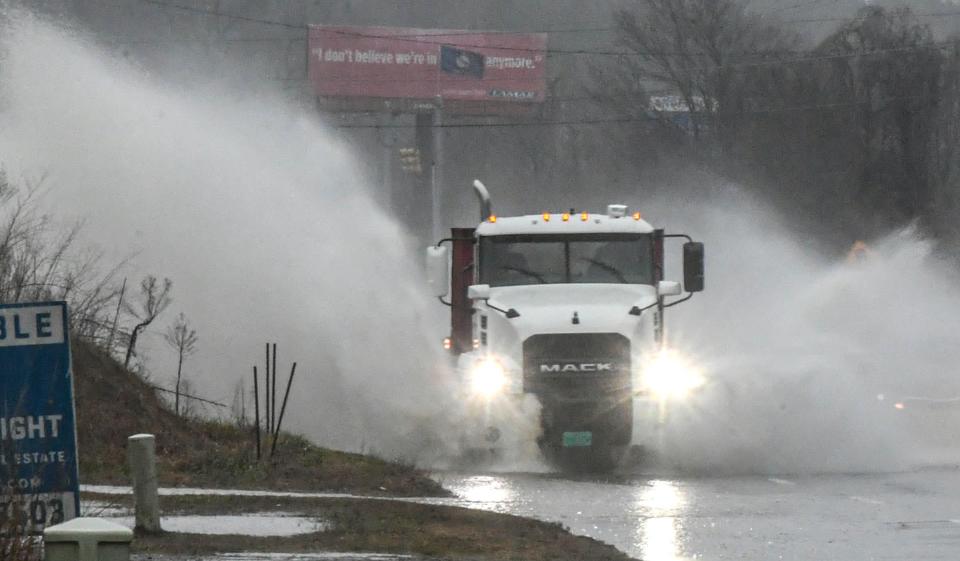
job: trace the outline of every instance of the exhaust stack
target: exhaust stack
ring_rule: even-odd
[[[492,214],[492,208],[491,199],[488,191],[484,184],[476,178],[473,183],[474,190],[479,200],[481,208],[481,214],[480,221],[482,222],[488,219]]]

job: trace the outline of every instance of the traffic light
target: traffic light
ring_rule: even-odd
[[[420,152],[418,148],[399,148],[399,155],[402,169],[407,172],[418,175],[422,173],[422,166]]]

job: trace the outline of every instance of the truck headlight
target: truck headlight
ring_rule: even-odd
[[[659,399],[680,398],[686,397],[690,392],[704,385],[706,380],[700,369],[682,356],[671,350],[664,350],[656,354],[645,367],[642,374],[642,386]]]
[[[507,386],[507,379],[506,372],[502,365],[495,358],[487,357],[476,362],[471,369],[470,374],[470,385],[472,393],[486,397],[491,397],[501,392]]]

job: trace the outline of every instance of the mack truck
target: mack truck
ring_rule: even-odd
[[[704,248],[685,234],[668,234],[645,221],[639,212],[620,204],[609,204],[603,212],[576,210],[516,216],[496,216],[487,188],[478,179],[473,186],[480,203],[480,223],[476,227],[452,228],[450,236],[427,249],[427,276],[433,295],[450,308],[450,334],[442,343],[449,352],[470,421],[464,431],[464,448],[495,451],[520,417],[516,411],[532,398],[538,403],[536,441],[544,458],[560,470],[605,471],[616,467],[628,450],[643,447],[634,427],[659,423],[666,402],[692,392],[704,383],[703,375],[666,345],[664,310],[689,299],[704,288]],[[683,283],[664,279],[664,243],[673,238],[682,239]]]

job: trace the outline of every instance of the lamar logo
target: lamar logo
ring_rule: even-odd
[[[505,98],[525,100],[534,100],[537,96],[537,91],[518,91],[495,89],[488,90],[488,96],[496,98]]]
[[[613,363],[570,363],[566,364],[540,364],[540,371],[541,373],[594,372],[612,372],[614,367]]]

